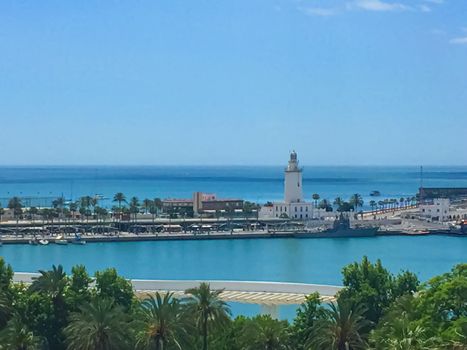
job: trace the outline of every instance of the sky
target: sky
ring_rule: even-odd
[[[0,165],[283,165],[287,160],[289,151],[296,150],[303,165],[467,165],[467,0],[215,0],[183,1],[177,0],[97,1],[1,0],[0,8]]]

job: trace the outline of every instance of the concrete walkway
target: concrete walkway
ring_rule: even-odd
[[[276,282],[236,281],[212,281],[190,280],[148,280],[134,279],[129,281],[131,282],[135,291],[140,297],[157,292],[172,292],[177,297],[181,297],[185,296],[184,291],[191,288],[198,287],[201,282],[208,282],[212,290],[223,290],[220,295],[221,299],[225,301],[255,304],[273,306],[292,304],[300,304],[305,301],[305,297],[310,294],[317,292],[319,293],[323,302],[330,302],[334,300],[336,295],[342,287],[329,285],[308,284],[298,283]],[[14,282],[32,283],[34,277],[41,276],[37,273],[26,273],[16,272],[13,278]]]

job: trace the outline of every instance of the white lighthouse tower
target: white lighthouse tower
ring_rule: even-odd
[[[302,178],[302,170],[299,166],[296,152],[294,150],[290,155],[288,165],[285,169],[284,180],[284,202],[273,202],[272,215],[276,218],[288,218],[300,220],[307,220],[312,218],[314,212],[312,203],[307,202],[303,199]]]
[[[285,170],[284,195],[284,199],[285,203],[296,203],[303,202],[302,181],[302,170],[299,166],[296,152],[294,150],[290,155],[290,157],[287,168]]]

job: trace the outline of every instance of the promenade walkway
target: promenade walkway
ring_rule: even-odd
[[[186,296],[184,292],[186,289],[197,287],[202,282],[206,282],[210,284],[211,289],[224,291],[220,295],[221,299],[228,302],[235,302],[261,305],[263,313],[271,314],[273,317],[277,317],[278,307],[282,305],[287,305],[300,304],[304,302],[307,295],[317,292],[320,294],[322,302],[328,303],[335,300],[335,296],[342,287],[337,286],[312,284],[279,282],[230,281],[212,281],[190,280],[152,280],[132,279],[131,282],[135,291],[140,297],[157,292],[173,292],[175,297],[181,297]],[[14,282],[32,283],[33,277],[40,276],[36,273],[24,273],[18,272],[14,274]]]

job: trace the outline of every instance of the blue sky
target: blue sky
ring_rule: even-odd
[[[143,1],[32,1],[2,0],[0,6],[0,164],[284,164],[290,149],[296,149],[303,164],[317,165],[384,164],[467,164],[467,0],[327,0]]]

